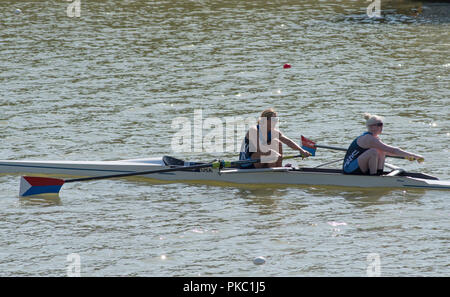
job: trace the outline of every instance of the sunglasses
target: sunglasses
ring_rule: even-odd
[[[378,123],[370,125],[371,126],[383,127],[383,123],[381,122],[379,123]]]

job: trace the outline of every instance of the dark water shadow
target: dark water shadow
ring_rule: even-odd
[[[354,13],[347,13],[344,15],[340,14],[335,19],[336,22],[358,23],[365,24],[419,24],[423,23],[440,24],[445,24],[450,23],[450,1],[425,1],[403,0],[394,1],[384,0],[380,0],[380,10],[377,15],[377,11],[373,9],[367,9],[371,2],[361,2],[361,7],[354,9]]]
[[[244,200],[248,206],[255,206],[259,208],[260,214],[271,214],[277,212],[278,204],[280,200],[286,195],[286,188],[239,188],[235,195]]]

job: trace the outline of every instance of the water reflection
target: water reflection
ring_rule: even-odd
[[[246,204],[249,206],[257,206],[260,214],[265,215],[269,215],[277,212],[279,200],[286,194],[285,189],[269,188],[250,188],[240,187],[235,195],[245,200]]]
[[[409,202],[414,201],[420,198],[425,194],[426,190],[420,189],[410,189],[406,190],[400,189],[392,189],[386,188],[382,189],[370,188],[353,188],[317,187],[312,187],[305,191],[312,195],[322,197],[342,197],[357,207],[365,207],[373,205],[390,204],[402,202]]]
[[[23,197],[19,197],[19,200],[20,206],[40,206],[44,207],[53,206],[61,206],[62,202],[58,194],[42,194],[40,195],[36,195]]]
[[[212,182],[202,182],[198,183],[192,182],[187,182],[188,186],[205,186],[212,187],[211,193],[217,191],[217,188],[231,188],[234,196],[241,198],[245,201],[248,206],[258,206],[262,214],[272,214],[278,211],[278,207],[281,200],[285,197],[293,195],[298,197],[319,198],[333,199],[338,198],[343,198],[358,207],[364,207],[372,205],[390,204],[415,201],[423,197],[426,192],[425,189],[375,188],[368,188],[328,186],[287,185],[280,185],[276,186],[235,184],[231,185],[226,183]],[[138,182],[153,183],[153,180],[143,179]],[[174,184],[160,181],[156,184]],[[300,203],[295,205],[299,209],[303,207]]]

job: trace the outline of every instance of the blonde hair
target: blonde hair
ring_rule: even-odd
[[[271,118],[273,117],[277,117],[277,113],[273,108],[269,108],[269,109],[264,110],[257,121],[258,125],[259,124],[261,119],[266,118],[266,120]]]
[[[372,115],[372,114],[366,112],[365,114],[364,112],[364,117],[366,121],[366,126],[372,125],[378,122],[384,122],[384,118],[380,116],[376,115]]]
[[[272,117],[277,117],[277,112],[272,108],[268,108],[270,109],[267,109],[262,112],[260,117],[262,118],[263,117],[269,118]]]

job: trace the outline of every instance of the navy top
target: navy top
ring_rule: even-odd
[[[368,134],[372,135],[372,133],[370,132],[366,132],[361,135],[355,139],[353,141],[350,145],[346,153],[343,164],[343,170],[346,171],[345,169],[350,165],[352,161],[356,160],[361,154],[362,154],[369,149],[360,147],[357,143],[357,141],[360,137]]]
[[[246,134],[246,137],[244,139],[241,149],[239,157],[239,160],[250,160],[251,158],[251,154],[255,152],[250,152],[249,145],[249,140]],[[270,130],[267,134],[268,143],[269,142],[271,142],[271,132]],[[259,135],[259,125],[257,125],[257,130]]]

